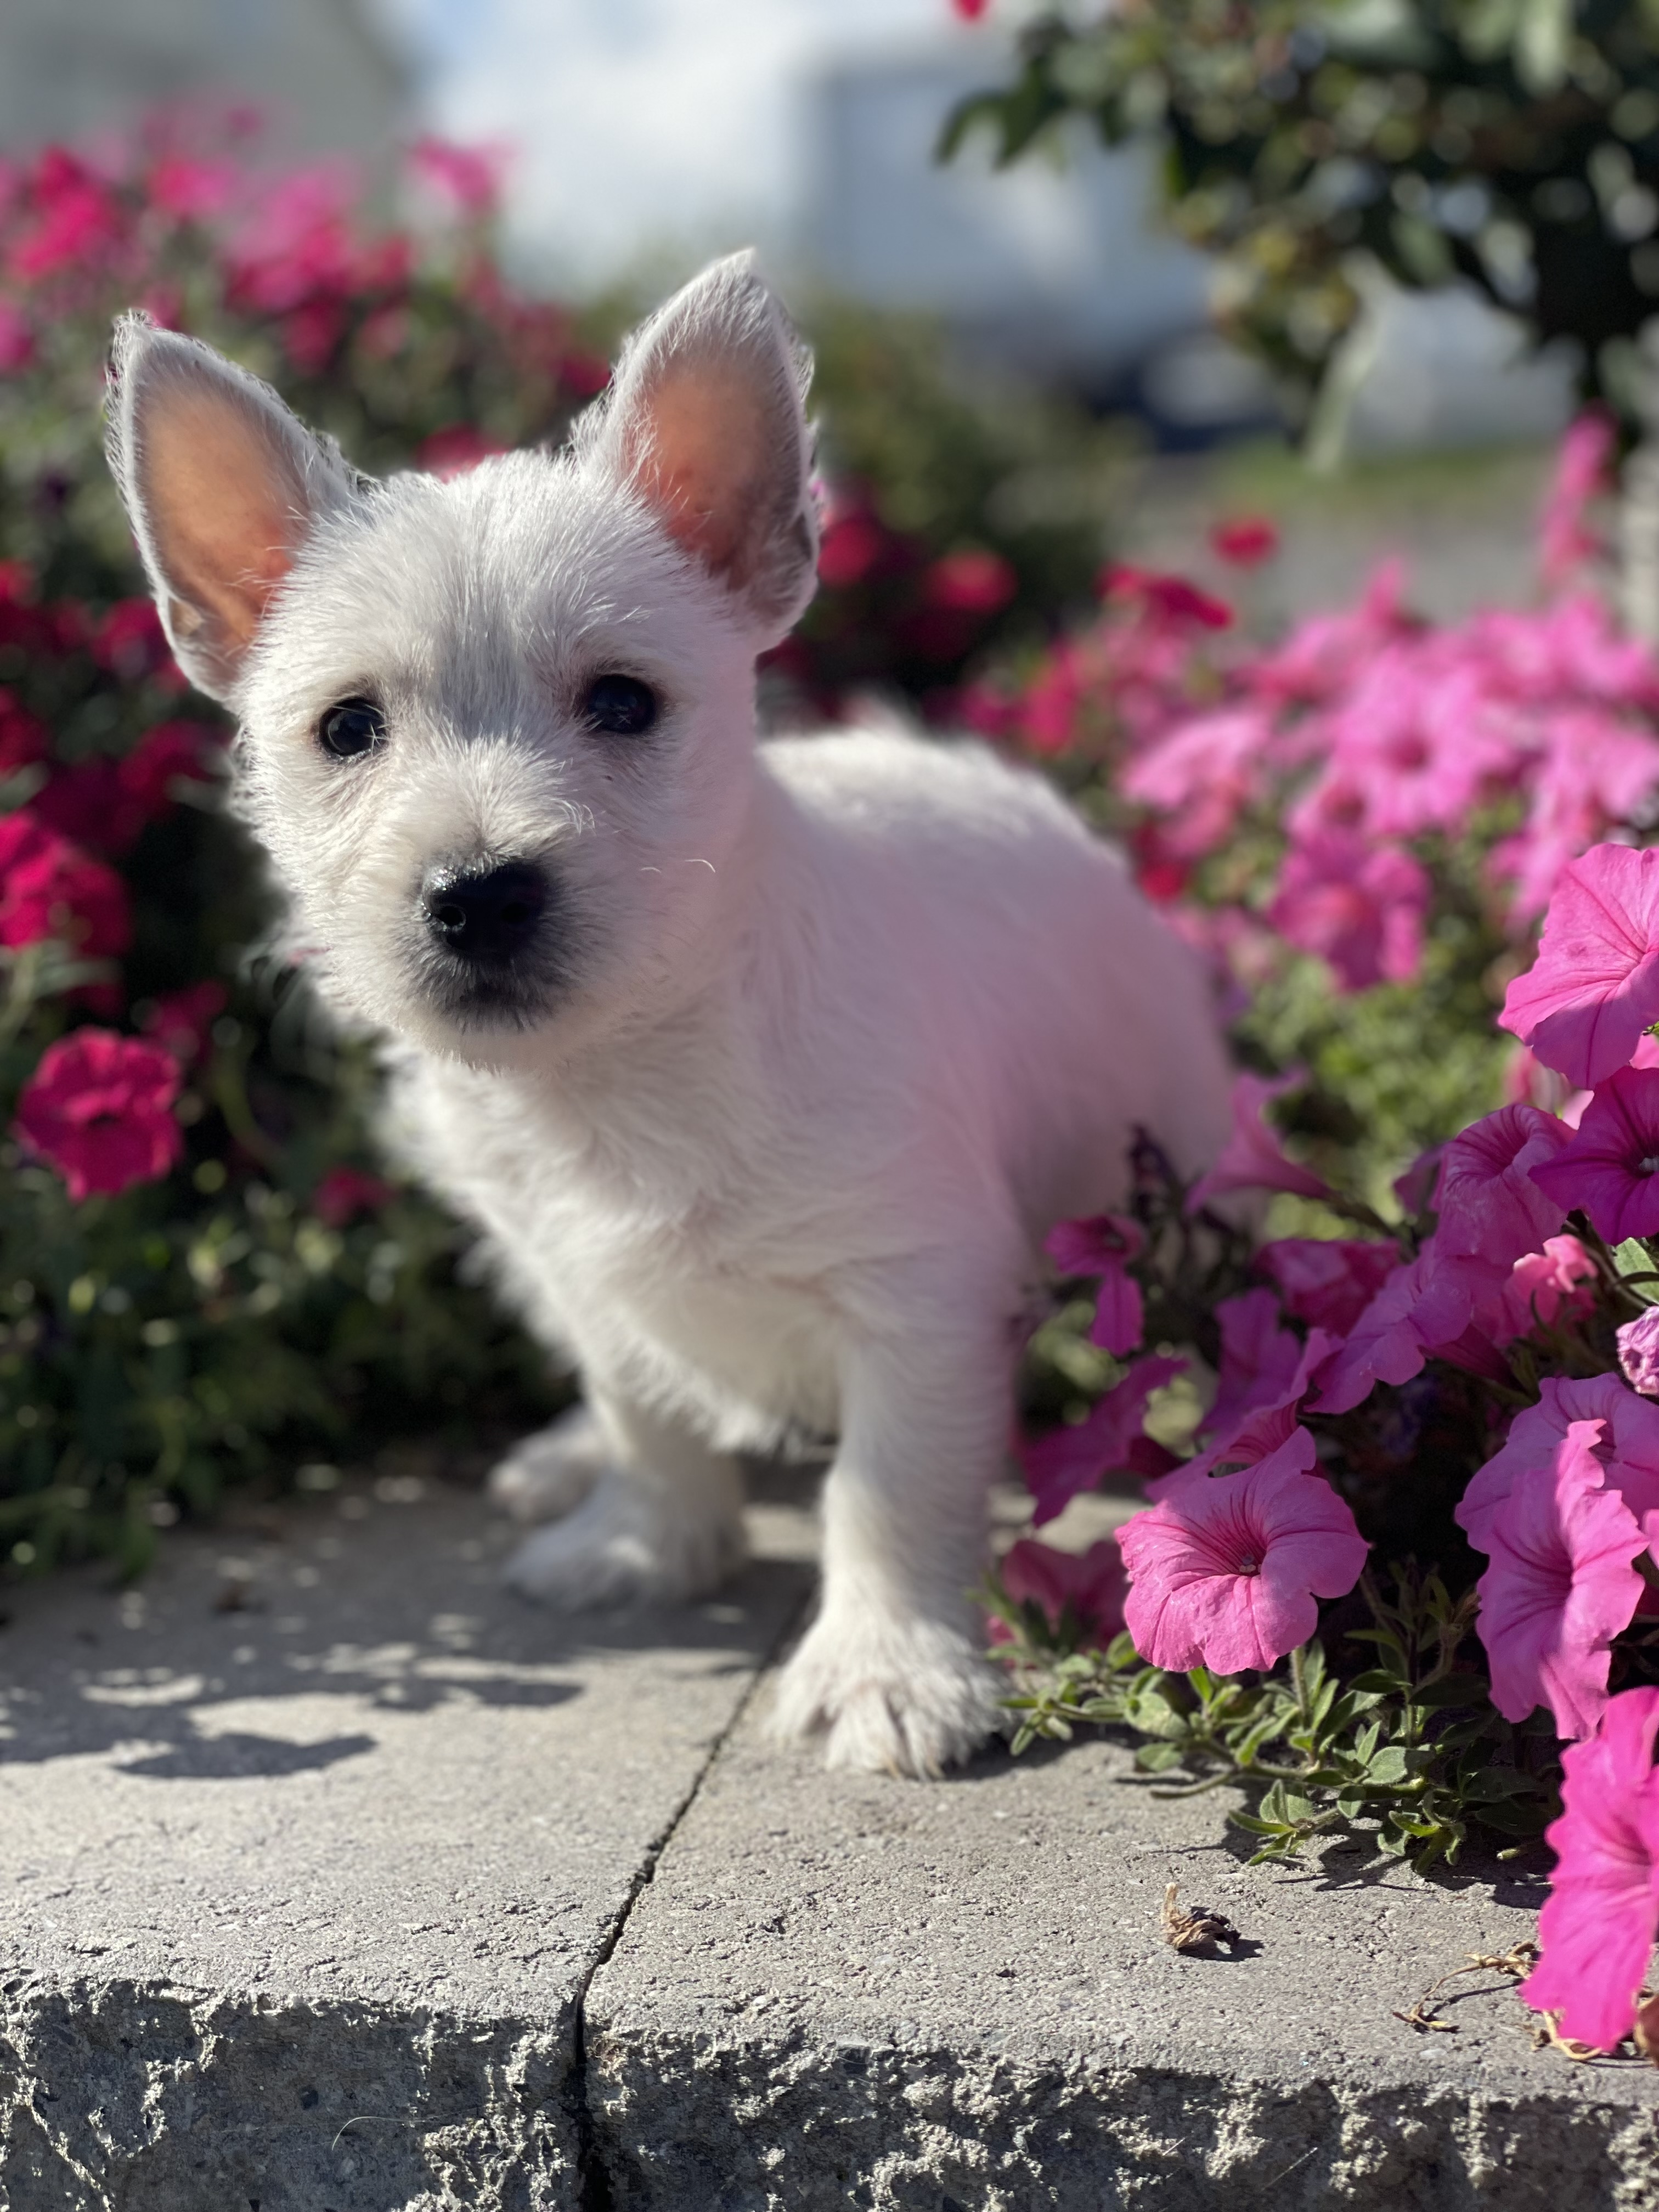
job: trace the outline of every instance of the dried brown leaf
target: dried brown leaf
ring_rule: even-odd
[[[1232,1948],[1243,1942],[1239,1931],[1223,1916],[1201,1905],[1184,1909],[1180,1906],[1178,1886],[1170,1882],[1166,1889],[1160,1918],[1165,1942],[1181,1953],[1195,1953],[1220,1944]]]

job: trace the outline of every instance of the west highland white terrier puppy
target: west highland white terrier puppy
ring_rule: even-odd
[[[325,992],[352,1016],[390,1032],[399,1116],[422,1173],[490,1242],[531,1326],[580,1369],[585,1407],[517,1449],[494,1477],[495,1495],[539,1527],[507,1570],[519,1589],[563,1608],[694,1597],[712,1589],[741,1554],[738,1452],[810,1433],[838,1440],[824,1492],[822,1602],[778,1684],[772,1724],[785,1737],[823,1733],[830,1764],[927,1775],[972,1752],[995,1710],[967,1592],[984,1569],[987,1492],[1009,1444],[1012,1378],[1046,1231],[1122,1200],[1132,1131],[1146,1125],[1187,1172],[1209,1162],[1228,1127],[1228,1073],[1199,969],[1054,791],[977,748],[862,729],[757,743],[755,659],[788,632],[813,593],[817,537],[805,401],[811,362],[748,256],[714,264],[642,327],[564,450],[489,459],[460,479],[367,481],[250,374],[135,314],[117,330],[110,453],[174,653],[190,678],[238,714],[238,803],[270,852]]]

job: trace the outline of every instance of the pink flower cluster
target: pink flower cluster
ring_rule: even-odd
[[[1099,1281],[1093,1340],[1128,1365],[1082,1424],[1041,1437],[1024,1452],[1038,1522],[1106,1474],[1139,1474],[1152,1502],[1120,1528],[1125,1623],[1144,1659],[1172,1670],[1269,1668],[1314,1632],[1319,1602],[1353,1589],[1367,1552],[1347,1501],[1320,1470],[1323,1425],[1359,1409],[1377,1384],[1403,1385],[1434,1360],[1504,1387],[1499,1407],[1532,1395],[1468,1485],[1455,1518],[1487,1564],[1476,1586],[1492,1705],[1513,1723],[1546,1707],[1566,1751],[1565,1813],[1550,1833],[1560,1859],[1528,2001],[1561,2013],[1566,2033],[1605,2048],[1630,2030],[1659,1917],[1659,1788],[1652,1759],[1659,1692],[1610,1694],[1613,1652],[1659,1582],[1659,1304],[1618,1330],[1619,1373],[1590,1322],[1626,1241],[1659,1236],[1659,850],[1604,843],[1570,862],[1558,885],[1534,967],[1510,986],[1502,1019],[1543,1066],[1583,1093],[1577,1126],[1521,1101],[1487,1115],[1402,1179],[1403,1241],[1291,1238],[1267,1244],[1256,1257],[1263,1285],[1220,1303],[1218,1385],[1193,1457],[1178,1463],[1145,1432],[1148,1401],[1182,1364],[1143,1345],[1145,1231],[1130,1216],[1062,1224],[1048,1247],[1060,1272]],[[1188,1194],[1189,1212],[1243,1188],[1322,1193],[1317,1177],[1287,1155],[1265,1114],[1296,1077],[1272,1083],[1246,1074],[1236,1085],[1234,1133],[1213,1170]]]
[[[1523,933],[1547,903],[1563,871],[1587,846],[1635,817],[1659,786],[1659,664],[1648,647],[1620,631],[1603,600],[1573,580],[1594,541],[1583,517],[1608,461],[1608,427],[1592,416],[1566,439],[1540,537],[1549,599],[1535,611],[1489,611],[1440,628],[1407,614],[1397,563],[1381,568],[1356,609],[1306,618],[1270,649],[1215,651],[1228,611],[1178,580],[1115,572],[1099,623],[1054,647],[1017,696],[981,686],[967,702],[980,728],[1040,754],[1073,752],[1113,761],[1117,789],[1143,817],[1135,842],[1144,888],[1160,899],[1180,897],[1194,870],[1251,827],[1278,857],[1243,909],[1194,916],[1194,925],[1219,954],[1262,924],[1290,948],[1322,959],[1343,990],[1411,980],[1419,971],[1432,881],[1424,862],[1439,842],[1481,837],[1488,879],[1514,930]],[[1234,526],[1216,534],[1215,550],[1235,562],[1270,556],[1271,529]]]

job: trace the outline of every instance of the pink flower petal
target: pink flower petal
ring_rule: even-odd
[[[1565,867],[1555,890],[1534,968],[1509,986],[1500,1024],[1523,1040],[1538,1057],[1579,1087],[1595,1089],[1631,1060],[1643,1030],[1659,1020],[1659,850],[1603,844]]]

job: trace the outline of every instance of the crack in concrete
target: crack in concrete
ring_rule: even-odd
[[[780,1657],[797,1632],[813,1600],[811,1591],[786,1620],[762,1657],[751,1680],[725,1723],[714,1738],[687,1790],[658,1835],[648,1844],[623,1902],[580,1981],[574,1999],[572,2059],[564,2094],[576,2143],[577,2212],[614,2212],[610,2179],[598,2144],[594,2115],[588,2099],[586,2051],[586,2002],[593,1978],[613,1958],[643,1889],[653,1881],[659,1861],[702,1791],[720,1756],[741,1724]]]

